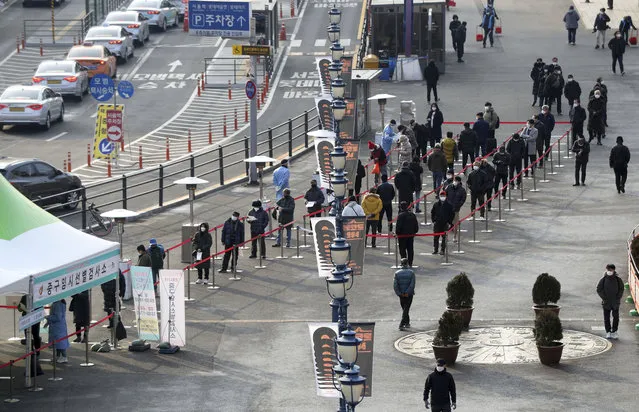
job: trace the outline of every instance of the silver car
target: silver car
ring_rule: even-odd
[[[182,22],[184,21],[185,11],[187,4],[182,0],[169,0],[170,3],[177,8],[179,21]]]
[[[57,93],[64,95],[74,95],[80,102],[87,91],[88,93],[89,83],[87,69],[83,67],[78,63],[74,61],[58,60],[45,60],[39,64],[32,79],[32,85],[46,86]]]
[[[115,11],[108,14],[102,25],[103,27],[116,26],[122,27],[133,35],[133,40],[141,46],[143,46],[145,42],[149,40],[150,33],[148,19],[144,17],[141,13],[133,11]]]
[[[134,57],[134,52],[133,35],[122,27],[113,25],[115,26],[101,27],[98,26],[90,28],[87,33],[84,40],[85,43],[89,42],[95,45],[100,45],[105,47],[122,62],[126,63],[129,57]]]
[[[150,26],[154,26],[162,31],[166,31],[168,26],[177,26],[179,21],[177,8],[173,6],[169,0],[135,0],[128,6],[127,10],[132,11],[136,11],[142,13],[145,18],[147,18]]]
[[[28,124],[37,124],[42,126],[47,131],[50,127],[53,119],[60,121],[64,121],[64,102],[60,93],[56,93],[49,87],[37,85],[25,86],[15,85],[7,88],[0,96],[0,131],[5,125]]]

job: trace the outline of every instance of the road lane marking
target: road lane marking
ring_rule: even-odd
[[[69,133],[67,132],[63,132],[59,134],[48,139],[46,139],[46,142],[50,142],[55,140]]]
[[[153,51],[156,48],[149,48],[140,58],[136,64],[130,72],[124,74],[120,79],[122,80],[133,77],[150,56]]]
[[[326,39],[316,39],[314,45],[316,47],[324,47],[326,43]]]
[[[300,47],[302,42],[302,40],[300,39],[296,40],[294,40],[290,42],[290,46],[293,47]]]

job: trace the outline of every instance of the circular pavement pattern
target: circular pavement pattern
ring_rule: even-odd
[[[460,347],[457,361],[462,363],[499,364],[539,363],[539,358],[531,327],[514,327],[496,326],[488,327],[472,328],[460,336]],[[562,360],[577,359],[597,355],[608,350],[613,346],[607,339],[588,333],[571,330],[563,330],[563,341],[565,345],[562,356]],[[434,359],[431,344],[436,331],[434,330],[407,335],[395,341],[395,348],[399,351],[409,355],[427,359]]]

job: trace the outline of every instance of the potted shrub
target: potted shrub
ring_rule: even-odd
[[[473,305],[474,289],[469,279],[465,273],[461,272],[450,280],[447,285],[446,290],[448,296],[446,302],[448,311],[459,313],[463,321],[463,328],[468,328],[472,317]]]
[[[547,310],[539,313],[535,320],[535,327],[533,331],[539,354],[540,362],[545,365],[553,365],[559,363],[562,355],[564,344],[560,341],[563,337],[562,330],[562,326],[558,315],[552,311]]]
[[[432,344],[435,358],[441,358],[445,359],[447,365],[451,365],[455,363],[460,345],[458,341],[463,327],[463,321],[460,315],[455,312],[445,311],[439,321],[438,328]]]
[[[558,315],[560,310],[560,306],[556,304],[561,295],[561,286],[559,281],[555,277],[550,275],[547,273],[542,273],[537,278],[534,284],[532,292],[533,304],[534,302],[533,308],[536,314],[539,314],[540,312],[549,310],[554,312]]]

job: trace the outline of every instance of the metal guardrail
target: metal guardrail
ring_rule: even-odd
[[[23,33],[27,46],[38,46],[41,41],[43,45],[72,45],[81,42],[90,27],[95,24],[95,15],[91,12],[79,19],[61,20],[53,20],[49,19],[35,20],[27,19],[23,20]]]
[[[359,70],[363,68],[363,60],[367,53],[369,48],[368,41],[369,43],[369,34],[371,27],[371,23],[370,19],[371,15],[370,12],[371,0],[366,0],[366,11],[362,28],[361,41],[358,49],[357,58],[357,62],[356,66]]]
[[[88,0],[89,11],[94,13],[95,19],[91,25],[95,25],[102,20],[111,12],[119,9],[130,0]]]
[[[183,187],[177,187],[173,182],[183,177],[196,176],[207,180],[218,187],[230,183],[229,178],[248,176],[249,166],[243,160],[249,157],[249,138],[245,136],[226,145],[219,145],[181,159],[127,174],[106,181],[93,183],[81,188],[52,196],[35,199],[33,203],[45,202],[49,199],[73,192],[79,192],[80,208],[57,216],[62,219],[80,216],[80,221],[75,224],[80,229],[86,229],[88,216],[88,204],[94,203],[98,208],[113,207],[129,208],[137,210],[153,206],[160,207],[164,206],[169,196],[177,198],[185,194]],[[264,131],[258,133],[258,155],[266,155],[273,158],[284,157],[291,157],[297,150],[309,148],[308,132],[319,127],[319,116],[306,112]],[[61,205],[57,204],[43,208],[48,211],[58,209]]]

